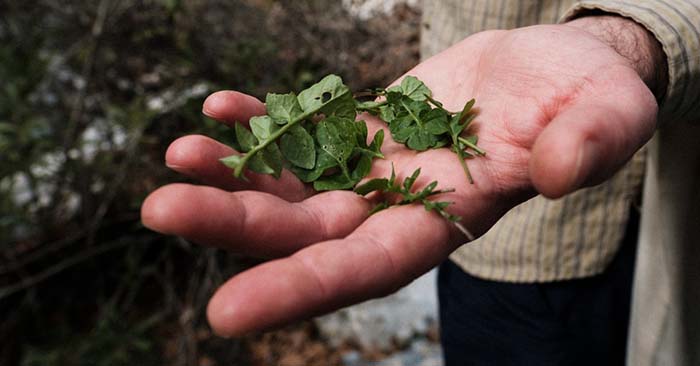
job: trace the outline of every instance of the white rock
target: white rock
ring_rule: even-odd
[[[357,342],[363,349],[388,350],[392,348],[395,343],[406,344],[415,336],[425,334],[433,324],[437,323],[436,270],[432,270],[416,280],[408,286],[387,297],[368,301],[319,318],[316,321],[322,334],[334,345],[339,345],[347,341]]]
[[[401,4],[406,4],[412,7],[415,7],[420,5],[421,0],[342,0],[343,7],[353,16],[362,20],[366,20],[375,16],[383,14],[391,14],[395,6]]]

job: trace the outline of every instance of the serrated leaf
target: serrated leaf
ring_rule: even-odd
[[[280,127],[276,124],[273,121],[269,116],[256,116],[249,119],[249,124],[251,128],[252,133],[260,140],[266,140],[270,138],[273,133],[277,132]]]
[[[297,97],[294,93],[284,94],[280,94],[268,93],[266,97],[266,108],[268,116],[277,124],[282,125],[298,119],[303,116],[304,111],[298,101]]]
[[[288,161],[296,166],[306,169],[313,169],[315,165],[316,155],[314,140],[312,136],[300,125],[294,125],[280,138],[280,149],[282,154]]]
[[[241,148],[241,152],[247,152],[254,148],[258,144],[258,140],[249,130],[239,123],[236,123],[234,127],[235,132],[237,141]]]
[[[363,184],[355,187],[354,191],[360,195],[364,196],[374,191],[384,191],[390,187],[389,180],[385,178],[374,178]]]
[[[323,113],[327,116],[335,116],[354,119],[356,115],[355,105],[355,101],[349,88],[344,85],[340,77],[331,74],[325,77],[320,81],[300,93],[297,98],[300,105],[305,114]]]

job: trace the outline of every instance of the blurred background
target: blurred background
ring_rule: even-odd
[[[407,346],[386,337],[388,345],[373,349],[363,346],[362,341],[331,339],[317,322],[303,322],[278,331],[251,335],[243,339],[225,340],[212,336],[204,317],[207,300],[220,283],[254,263],[219,250],[201,248],[180,238],[160,236],[141,226],[138,207],[147,194],[165,183],[187,181],[163,167],[164,153],[169,143],[182,135],[200,133],[228,142],[232,132],[201,115],[201,103],[210,92],[233,88],[263,98],[266,92],[299,91],[329,73],[340,74],[353,90],[386,85],[418,62],[419,11],[417,1],[227,0],[36,0],[32,1],[0,0],[0,365],[347,365],[360,360],[378,361]],[[347,314],[330,319],[331,324],[352,316]],[[434,342],[434,328],[423,335]]]

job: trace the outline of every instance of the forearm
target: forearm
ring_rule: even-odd
[[[668,83],[668,68],[665,54],[660,43],[647,29],[631,19],[615,15],[599,14],[601,15],[590,15],[574,19],[564,24],[585,30],[613,48],[616,52],[629,61],[644,82],[659,100],[664,97]]]

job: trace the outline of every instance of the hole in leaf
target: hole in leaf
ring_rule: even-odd
[[[324,92],[322,95],[322,102],[324,102],[324,103],[331,99],[332,95],[332,94],[328,92]]]

